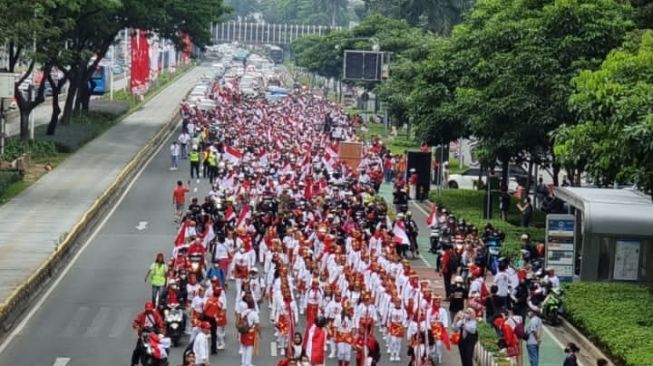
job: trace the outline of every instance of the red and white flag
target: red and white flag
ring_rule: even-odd
[[[246,219],[251,218],[251,211],[248,205],[244,205],[238,217],[236,224],[236,228],[239,228],[245,225],[246,221]]]
[[[264,166],[267,166],[269,162],[268,157],[268,153],[265,151],[264,151],[258,156],[259,164],[260,164]]]
[[[426,223],[428,226],[432,226],[436,224],[437,224],[437,208],[435,204],[434,203],[431,207],[431,211],[429,215],[426,219]]]
[[[156,333],[152,332],[154,333],[150,333],[149,341],[152,352],[153,359],[161,360],[167,357],[167,348],[169,348],[171,344],[170,338],[164,337],[159,337]]]
[[[325,363],[325,347],[326,335],[324,329],[317,326],[313,323],[307,331],[304,340],[305,344],[304,346],[306,354],[309,358],[310,364],[315,365],[321,365]]]
[[[205,225],[205,231],[204,235],[202,239],[202,243],[205,248],[208,248],[209,243],[216,237],[213,227],[213,223],[210,219]]]
[[[179,228],[175,241],[175,246],[179,246],[185,244],[186,240],[186,233],[188,225],[186,221],[185,220]]]
[[[410,244],[410,242],[406,232],[406,230],[402,221],[396,221],[393,230],[394,240],[396,243],[403,244]]]
[[[240,162],[243,156],[243,153],[237,149],[226,145],[225,150],[224,157],[232,163],[236,164]]]
[[[226,222],[232,221],[232,220],[236,219],[236,216],[233,206],[229,206],[225,212],[224,218]]]

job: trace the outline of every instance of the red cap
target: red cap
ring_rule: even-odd
[[[154,304],[150,301],[149,301],[145,303],[145,310],[147,311],[151,311],[155,309]]]
[[[211,329],[211,324],[209,322],[205,321],[201,323],[201,328],[204,329]]]

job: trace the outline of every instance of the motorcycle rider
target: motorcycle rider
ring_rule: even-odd
[[[155,332],[160,332],[164,330],[164,323],[160,314],[155,309],[154,305],[151,301],[145,302],[145,307],[143,312],[139,313],[132,323],[132,327],[137,331],[138,337],[135,348],[132,354],[131,365],[134,366],[138,364],[144,351],[144,346],[141,337],[144,330],[152,330]]]

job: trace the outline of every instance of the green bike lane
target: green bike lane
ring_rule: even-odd
[[[418,226],[419,231],[417,240],[420,251],[420,259],[424,262],[427,267],[436,268],[436,256],[429,252],[430,244],[430,229],[426,224],[426,219],[431,210],[429,201],[420,202],[409,201],[409,210]],[[539,352],[539,366],[559,366],[563,364],[565,356],[564,353],[564,346],[561,342],[554,338],[549,329],[545,326]],[[393,185],[390,183],[383,183],[380,188],[379,195],[388,203],[388,207],[395,208],[392,204],[393,194]],[[525,342],[523,342],[523,365],[529,365],[528,359],[528,355]]]

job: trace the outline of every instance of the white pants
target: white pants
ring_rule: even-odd
[[[226,333],[225,331],[225,327],[221,327],[220,326],[216,327],[216,335],[217,347],[219,348],[223,348],[225,345],[225,337]]]
[[[254,346],[241,346],[242,350],[241,359],[241,366],[250,366],[252,365],[253,347]]]
[[[433,350],[435,353],[437,358],[438,364],[441,364],[442,362],[443,357],[444,353],[444,346],[443,341],[439,340],[438,340],[433,347],[434,347]]]
[[[329,339],[326,343],[328,348],[330,351],[329,357],[332,357],[336,355],[336,349],[337,349],[335,341],[333,339]]]
[[[402,337],[390,336],[389,339],[389,346],[390,354],[393,356],[399,356],[401,348],[401,345]]]
[[[409,185],[409,197],[411,200],[415,200],[416,199],[417,191],[417,186],[415,185]]]
[[[350,361],[351,359],[351,354],[352,346],[348,343],[343,342],[339,342],[338,344],[337,342],[337,359],[340,361]]]

